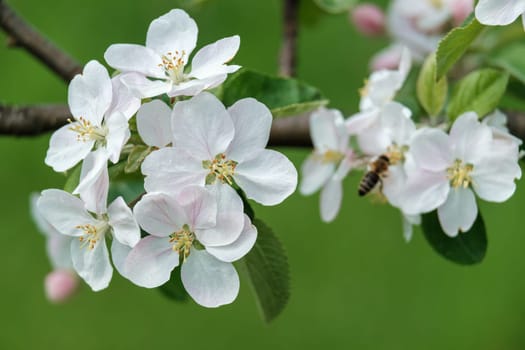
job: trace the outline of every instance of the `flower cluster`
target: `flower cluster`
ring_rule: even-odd
[[[239,49],[239,36],[231,36],[204,47],[194,55],[190,70],[186,69],[197,39],[197,25],[183,10],[173,10],[150,23],[145,46],[126,44],[110,45],[105,54],[105,60],[119,72],[111,79],[105,67],[93,60],[70,82],[68,98],[73,119],[51,137],[46,163],[59,173],[80,166],[78,184],[71,193],[56,189],[43,190],[37,202],[37,212],[47,231],[53,232],[54,257],[60,255],[65,259],[65,268],[72,269],[96,292],[109,286],[114,268],[123,276],[137,285],[148,288],[158,287],[169,281],[172,271],[178,266],[184,288],[196,302],[209,308],[230,303],[237,297],[240,280],[232,263],[246,255],[256,242],[257,230],[245,212],[244,196],[264,205],[277,205],[293,193],[297,184],[297,173],[292,163],[282,154],[266,148],[273,116],[266,106],[252,98],[241,99],[227,109],[218,98],[204,90],[216,87],[240,67],[227,64]],[[108,169],[109,164],[125,164],[131,151],[144,148],[142,163],[136,167],[138,175],[144,182],[145,192],[130,205],[120,196],[108,202],[112,178]],[[166,95],[172,104],[166,104],[161,97]]]
[[[360,185],[359,194],[365,195],[373,191],[379,193],[393,206],[400,210],[405,220],[405,238],[410,239],[413,225],[421,223],[421,215],[436,210],[444,233],[452,237],[470,230],[478,215],[476,196],[489,202],[505,202],[515,193],[515,180],[521,178],[521,170],[518,163],[520,140],[511,135],[505,127],[506,116],[497,110],[489,116],[479,116],[474,112],[464,113],[451,122],[435,126],[415,123],[412,119],[412,112],[402,104],[393,100],[410,70],[410,52],[404,50],[398,70],[382,70],[373,73],[361,92],[360,112],[344,120],[340,113],[334,110],[319,110],[311,116],[311,135],[315,148],[314,152],[303,164],[301,190],[303,194],[310,194],[323,187],[321,198],[321,217],[326,221],[332,221],[338,212],[342,195],[341,181],[353,168],[367,171]],[[349,138],[355,139],[355,150],[349,147]]]

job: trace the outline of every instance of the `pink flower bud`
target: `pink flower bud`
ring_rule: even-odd
[[[373,57],[370,63],[370,67],[372,71],[385,70],[383,69],[393,70],[398,68],[401,58],[401,50],[398,46],[394,46],[386,49],[380,52]]]
[[[78,286],[78,277],[72,271],[66,270],[54,270],[47,275],[44,282],[46,296],[48,300],[54,303],[59,303],[67,301],[75,292]]]
[[[358,31],[365,35],[370,36],[379,36],[383,34],[385,29],[385,17],[383,11],[374,4],[366,4],[359,5],[354,8],[351,13],[351,19]]]
[[[461,24],[469,15],[473,10],[473,0],[456,0],[451,3],[451,8],[452,14],[454,21],[454,25],[457,26]]]

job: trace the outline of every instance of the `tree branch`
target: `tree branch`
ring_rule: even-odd
[[[279,61],[280,63],[280,73],[282,76],[291,77],[295,76],[296,72],[296,63],[297,57],[296,52],[298,29],[298,21],[299,0],[283,0],[283,38]]]
[[[72,117],[66,105],[40,105],[20,107],[10,106],[0,106],[0,134],[5,135],[28,136],[32,136],[55,130],[67,123],[68,118]]]
[[[69,82],[76,74],[81,72],[82,68],[75,60],[44,37],[21,18],[10,8],[4,0],[0,0],[0,26],[8,35],[8,45],[14,47],[22,47],[42,62],[62,78],[65,82]]]

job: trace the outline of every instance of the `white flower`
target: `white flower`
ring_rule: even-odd
[[[523,24],[525,28],[525,0],[479,0],[479,1],[475,9],[475,16],[480,22],[486,25],[507,25],[515,21],[520,16],[522,16]]]
[[[168,281],[172,270],[181,264],[181,276],[184,287],[196,302],[207,307],[216,307],[230,303],[236,298],[239,288],[239,278],[231,262],[240,259],[253,247],[258,233],[246,215],[243,220],[243,229],[232,238],[228,229],[228,222],[226,217],[217,215],[218,207],[214,193],[201,187],[191,186],[179,192],[176,196],[162,193],[147,193],[135,207],[134,212],[141,227],[151,235],[144,238],[131,250],[124,264],[125,276],[137,285],[149,288],[160,286]],[[215,235],[213,244],[206,243]],[[225,232],[217,232],[217,226]],[[216,237],[222,237],[217,242]]]
[[[106,244],[106,236],[110,235],[113,237],[112,254],[114,265],[119,269],[127,252],[140,240],[140,231],[129,208],[120,196],[108,206],[107,211],[93,212],[87,210],[86,205],[81,199],[61,190],[52,189],[43,191],[37,203],[38,210],[45,220],[51,224],[60,234],[76,238],[71,241],[70,250],[74,269],[94,291],[102,290],[108,286],[112,276],[113,269],[111,265]],[[96,208],[104,208],[105,204],[97,204]]]
[[[402,210],[408,214],[417,214],[429,212],[437,208],[439,220],[445,233],[450,236],[456,236],[458,231],[465,232],[472,227],[478,212],[474,193],[484,200],[494,202],[504,202],[513,195],[516,186],[514,180],[521,177],[521,172],[516,155],[506,152],[502,153],[494,140],[491,128],[479,122],[477,114],[470,112],[462,115],[454,122],[449,135],[438,129],[423,129],[417,132],[411,143],[411,151],[416,169],[407,173],[408,178],[403,197]]]
[[[305,161],[302,166],[302,181],[300,187],[300,192],[305,195],[309,195],[317,191],[322,188],[320,200],[321,216],[322,220],[326,222],[332,221],[338,214],[341,204],[343,192],[342,183],[343,180],[354,165],[355,157],[354,151],[348,147],[349,136],[346,130],[342,114],[338,110],[321,108],[312,114],[310,118],[310,133],[314,147],[314,151]]]
[[[68,96],[69,107],[74,118],[69,124],[62,127],[52,135],[45,163],[58,172],[66,171],[85,158],[93,149],[103,149],[106,157],[114,163],[118,161],[121,149],[129,137],[128,120],[135,112],[138,107],[136,98],[126,94],[126,90],[120,86],[118,81],[112,82],[106,69],[96,61],[90,61],[84,68],[83,74],[75,76],[69,85]],[[116,91],[112,91],[114,83]]]
[[[145,144],[151,147],[159,148],[159,149],[167,146],[173,142],[173,136],[171,128],[171,117],[172,111],[170,107],[160,100],[155,100],[143,104],[138,111],[136,118],[138,132]]]
[[[147,33],[146,46],[131,44],[115,44],[110,46],[103,55],[110,66],[122,72],[131,73],[122,77],[124,83],[143,98],[155,96],[166,93],[171,97],[183,95],[192,96],[206,89],[216,87],[224,81],[229,73],[235,72],[240,66],[225,64],[234,57],[239,48],[240,40],[238,36],[234,36],[222,39],[199,50],[194,57],[191,64],[191,72],[185,72],[185,68],[189,61],[189,57],[196,45],[198,29],[194,20],[185,12],[179,9],[175,9],[151,22]],[[150,81],[147,77],[155,79]]]
[[[295,191],[297,183],[297,173],[292,163],[282,153],[265,149],[269,136],[272,119],[271,113],[266,106],[252,98],[242,99],[226,110],[223,104],[212,94],[204,92],[189,100],[178,102],[173,109],[172,124],[174,147],[163,148],[150,154],[142,165],[142,173],[147,176],[145,180],[145,188],[147,192],[176,192],[189,185],[203,186],[217,183],[222,187],[236,184],[246,193],[247,197],[265,205],[277,205]]]

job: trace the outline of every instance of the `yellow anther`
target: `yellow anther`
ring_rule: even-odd
[[[225,153],[217,154],[214,159],[210,161],[207,160],[202,162],[203,168],[208,169],[210,171],[206,178],[206,184],[212,184],[217,179],[223,183],[227,183],[233,186],[233,177],[235,173],[235,169],[238,163],[232,160],[227,160]]]
[[[95,245],[100,239],[104,237],[104,234],[108,228],[108,224],[104,223],[98,227],[91,224],[79,225],[74,227],[83,231],[83,235],[79,237],[79,240],[82,244],[82,246],[87,246],[90,250],[94,249]]]
[[[105,139],[106,135],[106,131],[102,128],[97,126],[93,126],[91,122],[83,117],[79,117],[78,120],[74,121],[70,119],[67,120],[71,125],[69,129],[77,133],[77,140],[80,142],[84,142],[92,140],[101,141]]]
[[[184,225],[181,230],[173,233],[168,237],[170,237],[169,241],[172,245],[172,249],[178,253],[180,258],[184,261],[189,256],[195,237],[194,233],[190,229],[188,225]]]
[[[400,146],[396,144],[393,144],[387,148],[386,156],[389,158],[390,165],[395,165],[405,160],[405,154],[408,150],[409,149],[407,145]]]
[[[455,188],[461,187],[466,188],[472,183],[472,179],[470,175],[474,168],[472,164],[464,164],[461,160],[457,159],[452,166],[447,169],[447,176],[450,181],[451,186]]]
[[[176,50],[174,55],[171,51],[162,56],[162,64],[157,65],[160,67],[163,67],[167,76],[176,84],[185,81],[184,68],[184,58],[186,54],[184,50],[180,53]]]

